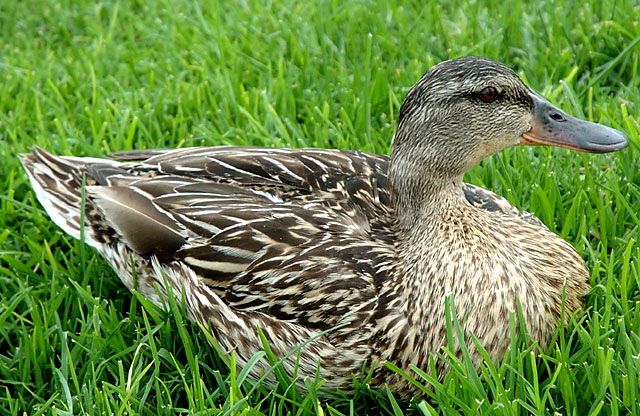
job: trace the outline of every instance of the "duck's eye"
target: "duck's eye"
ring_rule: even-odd
[[[479,92],[479,96],[483,101],[488,103],[493,101],[498,97],[499,93],[498,89],[492,86],[488,86],[490,87],[486,87]]]

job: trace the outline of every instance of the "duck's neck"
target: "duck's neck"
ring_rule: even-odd
[[[396,345],[404,345],[397,340],[404,340],[417,348],[425,348],[424,354],[415,354],[416,357],[428,357],[426,347],[442,341],[444,326],[423,328],[422,322],[444,322],[444,300],[452,291],[457,271],[453,271],[457,266],[450,251],[451,243],[464,227],[468,212],[472,207],[466,202],[462,187],[462,176],[427,174],[425,170],[414,175],[416,170],[402,172],[402,163],[399,169],[389,169],[389,182],[395,193],[395,210],[397,217],[396,261],[390,274],[383,284],[381,295],[389,322],[400,322],[406,324],[386,327],[381,340]],[[419,364],[422,358],[416,358],[414,363]]]
[[[401,237],[412,239],[429,232],[433,231],[435,225],[442,221],[453,212],[458,212],[467,206],[462,187],[462,175],[450,175],[433,172],[428,175],[423,172],[414,172],[404,171],[391,167],[389,178],[395,194],[395,205]]]
[[[406,172],[390,169],[390,182],[395,192],[395,207],[398,223],[396,252],[398,261],[396,269],[388,283],[388,289],[401,297],[406,304],[405,308],[408,313],[419,316],[432,310],[432,302],[434,294],[444,290],[443,285],[447,282],[442,280],[451,264],[450,251],[452,244],[464,245],[467,237],[465,231],[470,229],[469,219],[474,217],[473,208],[466,200],[462,186],[462,176],[439,174],[437,170],[426,172]]]

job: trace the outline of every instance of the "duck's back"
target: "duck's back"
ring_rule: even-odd
[[[256,325],[274,332],[270,336],[281,356],[322,331],[341,326],[323,337],[327,369],[354,367],[357,373],[370,355],[366,341],[371,335],[370,320],[376,306],[377,288],[393,263],[394,220],[386,178],[388,158],[364,153],[326,150],[286,150],[224,147],[124,153],[113,156],[129,162],[88,158],[55,157],[40,149],[22,158],[40,201],[55,222],[71,235],[80,239],[83,174],[86,184],[84,239],[109,261],[125,284],[160,305],[165,300],[164,278],[178,298],[184,290],[191,318],[213,328],[220,327],[227,334],[217,334],[224,350],[234,349],[237,343],[255,343],[243,353],[245,360],[261,348],[259,340],[246,338],[242,333],[255,333]],[[310,372],[316,371],[318,350],[309,358]],[[131,258],[137,267],[132,274]]]
[[[296,264],[307,273],[321,265],[326,273],[335,261],[357,262],[362,274],[370,274],[360,253],[369,251],[364,245],[372,245],[392,250],[394,221],[386,179],[388,157],[359,152],[311,149],[279,149],[214,147],[117,153],[111,157],[128,162],[88,158],[55,157],[39,149],[23,158],[40,200],[56,222],[72,236],[79,238],[79,211],[83,173],[87,188],[86,238],[88,243],[95,246],[122,238],[133,251],[144,258],[157,257],[160,262],[182,261],[188,265],[213,288],[221,294],[233,283],[247,284],[249,270],[256,274],[273,273]],[[320,261],[321,252],[327,257],[327,261]]]
[[[126,173],[109,176],[101,185],[124,186],[144,196],[161,213],[170,217],[185,240],[178,249],[139,254],[155,254],[162,261],[180,261],[186,264],[213,289],[236,308],[256,310],[266,307],[280,319],[303,318],[294,313],[291,302],[284,306],[287,293],[308,296],[310,290],[321,290],[334,294],[345,288],[366,290],[376,272],[373,249],[393,251],[394,222],[386,180],[387,158],[366,153],[311,149],[274,149],[225,147],[188,149],[176,151],[157,151],[149,158],[147,152],[118,154],[114,157],[138,160],[122,166]],[[255,294],[255,290],[282,299],[280,310]],[[304,322],[315,328],[335,325],[330,318],[327,322]],[[351,282],[343,268],[352,269],[357,279]],[[307,301],[304,316],[313,309]]]

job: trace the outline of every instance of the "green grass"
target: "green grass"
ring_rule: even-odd
[[[482,414],[515,415],[538,414],[640,414],[640,168],[640,23],[640,5],[634,0],[605,2],[495,1],[415,1],[400,5],[382,0],[197,2],[182,0],[96,2],[65,0],[5,1],[0,6],[0,285],[0,414],[9,414],[289,414]],[[586,299],[588,308],[568,329],[560,328],[550,348],[542,352],[518,338],[504,363],[486,364],[477,375],[464,361],[452,360],[453,371],[441,384],[433,380],[433,400],[404,404],[386,392],[359,387],[355,397],[317,398],[319,382],[309,381],[310,395],[299,395],[284,378],[275,391],[247,382],[242,368],[229,370],[200,329],[186,322],[178,305],[164,312],[129,294],[106,264],[90,249],[62,234],[39,206],[16,157],[36,144],[56,153],[97,156],[125,149],[225,144],[356,149],[387,153],[403,95],[428,67],[444,59],[468,54],[481,55],[500,60],[515,69],[528,84],[571,113],[624,130],[631,140],[628,149],[614,154],[586,155],[559,149],[515,148],[488,159],[469,173],[466,180],[499,192],[522,209],[529,210],[577,248],[589,266],[593,289]]]

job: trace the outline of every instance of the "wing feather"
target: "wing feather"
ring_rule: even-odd
[[[187,240],[176,223],[167,215],[159,210],[151,200],[128,187],[114,187],[92,186],[87,188],[90,196],[104,215],[107,222],[122,235],[129,246],[139,254],[153,254],[174,252],[182,246]]]

